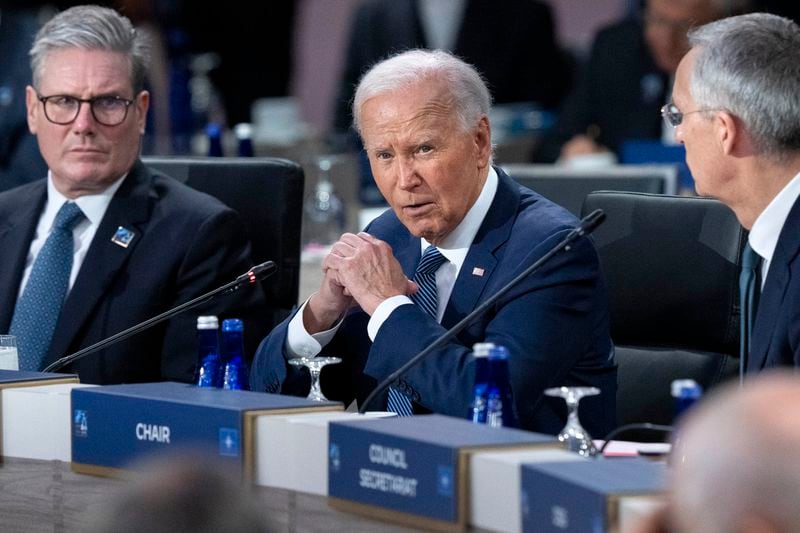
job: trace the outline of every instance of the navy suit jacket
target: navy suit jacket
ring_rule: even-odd
[[[747,366],[747,372],[757,372],[763,369],[781,366],[800,367],[800,262],[797,257],[800,250],[800,234],[797,230],[800,225],[800,199],[795,202],[783,227],[772,258],[764,287],[760,297],[753,328],[750,353]]]
[[[237,214],[217,200],[149,169],[138,161],[113,197],[99,226],[72,288],[65,299],[45,365],[167,310],[232,280],[252,266],[249,245],[243,225]],[[196,359],[196,317],[202,313],[245,318],[254,339],[264,328],[266,315],[263,291],[241,291],[181,315],[74,363],[64,370],[78,373],[82,382],[102,384],[167,380],[190,381],[193,376]],[[6,332],[10,326],[28,251],[46,199],[46,180],[40,180],[0,194],[0,245],[2,264],[0,271],[0,332]],[[119,226],[132,230],[137,234],[126,249],[113,243],[111,237]]]
[[[581,237],[569,251],[556,255],[546,266],[513,289],[488,312],[459,334],[457,338],[410,370],[397,385],[411,396],[418,408],[459,417],[468,415],[474,378],[474,361],[470,354],[474,342],[493,342],[509,348],[511,383],[516,413],[522,427],[555,434],[565,425],[564,401],[542,396],[546,387],[569,385],[599,386],[603,395],[585,400],[580,411],[587,430],[601,436],[615,426],[616,369],[609,332],[607,298],[594,247],[589,239]],[[322,378],[323,391],[329,398],[349,402],[355,398],[361,401],[383,379],[427,346],[559,242],[577,224],[575,218],[564,209],[512,181],[498,169],[499,183],[494,201],[471,246],[452,291],[441,325],[415,305],[399,306],[382,325],[373,344],[365,331],[369,316],[359,308],[351,309],[331,342],[322,353],[343,357],[343,363],[325,368]],[[305,395],[309,387],[306,374],[287,365],[284,348],[289,318],[273,330],[258,350],[250,377],[252,389]],[[420,239],[411,235],[390,210],[369,225],[366,231],[390,244],[406,275],[411,279],[421,255]]]

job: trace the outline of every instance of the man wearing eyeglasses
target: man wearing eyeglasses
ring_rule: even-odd
[[[732,209],[740,222],[750,233],[742,257],[743,269],[740,281],[742,349],[742,370],[751,373],[770,367],[800,365],[800,201],[800,27],[788,19],[766,14],[751,14],[722,20],[699,28],[689,33],[691,49],[680,62],[676,74],[672,103],[664,107],[662,114],[674,127],[675,139],[685,145],[687,162],[692,172],[698,193],[718,198]]]
[[[249,246],[243,226],[236,214],[216,200],[146,168],[139,160],[140,140],[145,128],[150,95],[144,88],[148,49],[144,36],[114,10],[92,6],[79,6],[58,14],[39,31],[30,52],[33,82],[26,90],[27,120],[49,169],[47,178],[0,194],[0,332],[17,336],[20,370],[40,370],[59,357],[69,354],[125,329],[233,279],[251,266]],[[195,364],[194,315],[186,315],[101,351],[66,368],[79,374],[82,382],[109,383],[192,379]],[[263,293],[250,291],[198,311],[202,314],[230,313],[249,319],[263,314]]]

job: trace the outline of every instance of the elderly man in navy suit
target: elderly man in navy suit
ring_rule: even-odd
[[[324,278],[318,291],[291,317],[265,338],[253,364],[252,389],[293,393],[305,392],[298,371],[286,364],[290,358],[321,353],[340,356],[344,362],[325,370],[322,387],[330,399],[362,401],[377,383],[423,349],[561,240],[578,223],[566,210],[513,182],[503,171],[491,166],[490,94],[475,69],[446,52],[414,50],[401,53],[374,66],[360,81],[354,100],[355,127],[362,137],[376,183],[392,208],[358,234],[343,234],[323,262]],[[522,427],[554,433],[562,428],[565,415],[563,400],[543,397],[544,388],[565,385],[599,386],[602,394],[585,402],[583,413],[587,429],[601,435],[614,426],[616,373],[609,331],[606,295],[594,247],[588,238],[582,239],[511,291],[488,312],[454,339],[411,370],[390,388],[384,400],[390,409],[402,413],[404,402],[416,412],[434,412],[463,417],[469,410],[474,376],[473,342],[491,342],[508,347],[511,386],[516,417]]]
[[[742,369],[750,373],[777,366],[797,366],[800,362],[800,263],[796,262],[800,246],[800,97],[800,27],[788,19],[766,14],[751,14],[721,20],[696,29],[689,34],[691,49],[682,60],[677,70],[672,103],[664,107],[662,114],[675,128],[675,139],[685,145],[687,162],[695,179],[698,193],[718,198],[733,210],[741,224],[750,231],[742,260],[744,268],[740,279],[742,303]]]
[[[148,49],[142,33],[134,29],[129,20],[111,9],[81,5],[58,14],[39,31],[31,51],[33,83],[26,88],[27,123],[49,168],[47,178],[0,194],[0,331],[16,335],[22,370],[39,370],[60,357],[90,345],[200,295],[246,271],[251,265],[249,246],[240,218],[217,200],[146,168],[138,158],[150,97],[144,86]],[[100,384],[168,380],[191,381],[196,361],[194,316],[186,314],[70,365],[67,369],[79,374],[81,381]],[[250,291],[202,308],[200,314],[230,313],[252,321],[252,330],[263,328],[266,314],[263,293]]]

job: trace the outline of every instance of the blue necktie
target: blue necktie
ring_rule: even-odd
[[[67,290],[73,261],[73,239],[72,228],[85,216],[75,203],[69,202],[61,206],[56,216],[51,232],[36,258],[26,285],[16,305],[10,329],[10,333],[17,337],[20,370],[39,371],[48,351]]]
[[[739,282],[740,300],[740,379],[743,379],[747,366],[747,359],[750,353],[752,330],[760,292],[760,273],[761,257],[747,243],[742,252],[742,264]]]
[[[415,272],[414,280],[420,289],[411,297],[412,301],[432,317],[436,318],[437,303],[436,272],[446,259],[435,246],[430,245],[424,252]],[[391,386],[388,393],[388,410],[396,413],[400,416],[409,416],[413,415],[411,401],[408,396]]]

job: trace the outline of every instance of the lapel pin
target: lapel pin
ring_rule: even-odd
[[[128,248],[128,247],[136,235],[136,233],[132,230],[119,226],[114,234],[111,239],[111,242],[123,248]]]
[[[484,268],[478,267],[474,267],[472,271],[472,275],[474,276],[483,277],[485,272]]]

